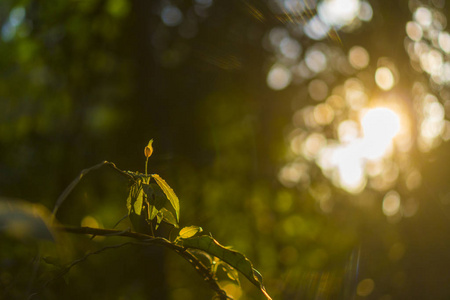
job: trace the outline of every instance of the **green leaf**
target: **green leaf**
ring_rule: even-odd
[[[155,218],[159,212],[159,210],[158,210],[152,205],[146,205],[148,206],[147,210],[148,208],[147,217],[147,221],[149,222],[155,219]]]
[[[176,228],[180,227],[179,226],[175,217],[172,212],[171,212],[165,208],[162,208],[160,212],[163,214],[163,221],[172,225]]]
[[[144,185],[148,184],[149,178],[138,178],[135,182],[130,188],[129,194],[127,200],[127,205],[128,213],[129,217],[134,229],[138,232],[144,232],[149,215],[149,211],[143,209],[144,207],[144,202],[146,194],[143,189]],[[155,215],[157,212],[155,209]]]
[[[155,230],[157,230],[160,224],[163,219],[163,213],[160,211],[158,211],[156,215],[157,221],[156,220]]]
[[[201,227],[195,226],[188,226],[190,227],[185,227],[180,230],[179,234],[179,238],[185,239],[193,237],[196,234],[203,231]]]
[[[222,273],[219,271],[225,272],[227,278],[239,285],[240,285],[239,276],[239,274],[237,270],[222,260],[214,256],[214,260],[211,265],[211,270],[215,277],[218,278],[218,273]]]
[[[170,186],[157,174],[152,174],[151,176],[153,177],[158,185],[162,190],[172,205],[174,209],[176,214],[176,219],[178,223],[179,221],[179,215],[180,209],[179,202],[178,198]]]
[[[251,282],[262,291],[266,298],[271,300],[271,298],[265,289],[262,278],[261,274],[255,269],[249,259],[239,252],[227,248],[219,244],[216,240],[209,236],[203,235],[205,236],[194,237],[186,239],[181,239],[181,243],[183,247],[197,249],[202,250],[222,260],[240,272]]]
[[[144,196],[142,185],[142,180],[138,180],[131,186],[127,200],[127,206],[129,216],[134,215],[140,216],[142,211],[143,201],[143,194]]]
[[[166,203],[168,199],[162,190],[157,184],[153,183],[149,184],[144,184],[143,187],[144,191],[147,195],[149,204],[155,207],[158,211],[162,209]]]

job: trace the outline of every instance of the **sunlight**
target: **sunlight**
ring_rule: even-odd
[[[395,80],[394,82],[394,77],[391,70],[389,68],[385,67],[381,67],[376,70],[375,75],[375,80],[377,85],[383,90],[389,90],[394,86]]]
[[[400,130],[400,119],[399,115],[389,108],[383,107],[376,107],[362,113],[360,124],[362,131],[362,138],[356,138],[355,133],[349,135],[354,137],[348,140],[348,144],[335,151],[335,160],[339,176],[339,185],[344,189],[350,192],[355,193],[362,191],[366,184],[366,164],[369,162],[376,162],[380,165],[380,159],[388,155],[393,145],[393,140]],[[354,125],[350,131],[355,131]],[[343,127],[342,131],[346,131],[344,126],[339,127]]]
[[[339,178],[339,185],[344,189],[350,192],[354,193],[358,193],[362,191],[366,185],[366,181],[364,167],[364,163],[362,159],[361,150],[358,141],[356,141],[345,146],[339,148],[334,151],[333,156],[333,160],[336,164]]]
[[[291,72],[285,66],[281,65],[274,65],[270,71],[267,76],[267,83],[270,88],[274,90],[281,90],[287,87],[290,83],[292,79]]]
[[[357,0],[329,0],[321,2],[318,6],[318,13],[322,20],[323,20],[328,24],[339,28],[350,23],[356,16],[357,18],[360,8],[360,2]]]
[[[378,159],[385,155],[392,143],[394,138],[400,131],[400,117],[395,112],[388,108],[382,107],[378,107],[369,110],[362,118],[361,123],[363,134],[363,156],[372,160]]]
[[[383,213],[387,216],[392,216],[398,213],[400,209],[401,203],[400,195],[395,191],[391,191],[387,193],[383,199],[382,206]]]
[[[386,164],[385,159],[389,158],[394,148],[394,142],[401,142],[408,130],[404,128],[407,124],[400,113],[391,108],[380,106],[361,110],[359,121],[355,120],[346,120],[341,122],[337,128],[339,143],[331,143],[327,145],[326,141],[322,141],[319,151],[316,146],[310,152],[319,152],[316,156],[317,162],[326,176],[332,179],[333,183],[345,190],[351,193],[360,193],[366,186],[369,179],[378,178],[377,184],[372,187],[383,187],[393,180],[397,180],[398,172],[389,172],[397,169],[394,165],[389,168],[389,164]]]
[[[411,95],[404,94],[403,75],[395,60],[388,57],[379,57],[369,52],[370,48],[354,44],[347,53],[316,43],[310,46],[292,43],[296,38],[296,32],[288,29],[277,27],[272,29],[267,40],[279,57],[274,65],[283,65],[289,76],[279,76],[275,71],[267,82],[270,88],[280,91],[291,84],[304,83],[306,88],[303,92],[313,103],[299,110],[300,101],[295,103],[295,112],[292,118],[294,129],[288,137],[292,157],[303,163],[314,163],[321,168],[322,174],[336,186],[350,193],[357,194],[368,188],[384,192],[394,188],[397,183],[402,184],[410,191],[421,185],[421,177],[415,170],[411,155],[416,147],[421,152],[428,152],[444,141],[450,140],[450,122],[446,120],[447,110],[449,106],[448,93],[443,90],[431,91],[426,84],[414,81]],[[413,69],[427,76],[435,87],[447,86],[450,81],[450,63],[447,58],[450,51],[450,33],[445,31],[447,18],[435,8],[418,4],[411,7],[411,20],[404,24],[405,44]],[[373,11],[367,0],[325,0],[315,2],[317,13],[304,20],[303,33],[314,40],[323,39],[332,27],[337,30],[344,28],[351,31],[359,27],[361,22],[372,18]],[[279,174],[281,179],[290,186],[305,182],[297,169],[292,165]],[[332,78],[337,74],[344,75],[345,80],[339,85]],[[386,200],[386,209],[392,203],[397,203],[392,200]]]
[[[370,59],[369,54],[365,48],[359,46],[355,46],[350,49],[350,50],[348,54],[348,59],[351,65],[356,69],[363,69],[368,66]]]

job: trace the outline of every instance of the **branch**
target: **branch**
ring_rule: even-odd
[[[134,179],[132,176],[116,167],[114,163],[106,161],[104,161],[92,167],[82,170],[80,173],[63,192],[59,197],[57,200],[52,212],[54,218],[59,208],[67,197],[79,182],[84,176],[85,175],[91,171],[94,170],[98,169],[103,166],[106,165],[112,168],[123,176],[127,177],[127,178],[132,180]]]
[[[56,226],[55,229],[58,230],[76,234],[86,234],[96,236],[122,236],[136,239],[140,241],[140,243],[129,243],[130,244],[134,244],[146,246],[151,245],[158,245],[163,246],[172,250],[188,261],[216,293],[219,299],[222,300],[231,299],[222,288],[221,289],[214,277],[209,268],[205,266],[202,262],[184,247],[175,244],[164,238],[158,237],[154,237],[144,234],[135,232],[106,229],[83,227]],[[90,254],[76,261],[72,264],[80,262],[85,260]],[[97,253],[101,251],[106,249],[100,249]],[[119,245],[122,246],[128,243]],[[116,245],[111,247],[117,247]]]

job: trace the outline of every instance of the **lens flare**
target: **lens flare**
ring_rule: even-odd
[[[377,107],[369,110],[362,118],[361,123],[363,134],[363,155],[367,158],[373,160],[380,158],[385,155],[388,150],[392,146],[394,137],[400,132],[400,117],[395,112],[388,108],[382,107]]]
[[[405,117],[398,109],[379,106],[362,110],[359,120],[346,120],[340,123],[337,129],[338,141],[333,142],[325,141],[309,152],[318,154],[314,157],[310,154],[309,159],[315,159],[325,175],[331,179],[334,184],[351,193],[360,193],[370,181],[373,188],[379,187],[383,190],[398,177],[398,169],[394,163],[390,169],[385,161],[393,152],[394,148],[407,132]],[[378,186],[372,181],[378,178]]]

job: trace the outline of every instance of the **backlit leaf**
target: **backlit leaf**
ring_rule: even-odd
[[[163,219],[163,213],[160,211],[158,211],[156,216],[157,218],[156,224],[155,226],[155,230],[157,230],[160,224]]]
[[[179,223],[179,213],[180,209],[179,202],[178,198],[170,186],[157,174],[153,174],[151,175],[167,197],[170,202],[175,210],[177,223],[178,221]]]
[[[160,211],[156,209],[154,205],[148,205],[148,207],[147,220],[150,221],[154,220],[155,216],[156,218],[158,213]]]
[[[139,180],[131,186],[127,200],[127,204],[128,212],[129,215],[136,215],[140,216],[141,214],[143,203],[143,195],[142,182]]]
[[[164,206],[168,199],[167,197],[162,190],[157,184],[152,183],[150,184],[144,184],[143,188],[145,193],[147,194],[149,204],[155,206],[155,207],[158,211],[162,209]]]
[[[180,230],[179,234],[179,238],[183,238],[184,239],[192,237],[196,234],[203,231],[201,227],[195,226],[188,226],[190,227],[185,227]]]
[[[194,237],[186,239],[181,240],[182,245],[187,248],[192,248],[202,250],[222,260],[240,272],[251,282],[260,289],[267,299],[272,299],[266,291],[263,283],[261,274],[255,269],[249,259],[239,252],[227,248],[219,244],[216,240],[209,236],[205,236]]]
[[[147,210],[143,211],[144,205],[144,198],[145,194],[143,188],[144,184],[148,184],[149,178],[143,178],[139,179],[131,186],[127,200],[127,204],[128,214],[131,222],[133,226],[136,231],[141,232],[145,223],[149,216],[148,217],[149,212]]]
[[[163,221],[172,225],[176,228],[180,227],[179,226],[175,217],[172,212],[171,212],[165,208],[163,208],[162,207],[161,212],[163,215]]]

